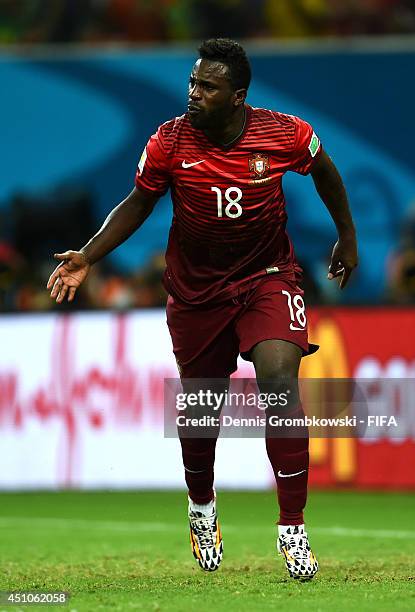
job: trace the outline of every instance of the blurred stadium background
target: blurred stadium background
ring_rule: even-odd
[[[117,202],[132,188],[136,165],[147,139],[161,122],[184,112],[188,76],[199,40],[211,36],[230,36],[246,43],[255,74],[247,102],[302,116],[314,126],[345,180],[359,235],[360,265],[348,289],[341,293],[325,277],[335,229],[314,192],[310,177],[287,176],[284,183],[288,202],[289,230],[304,270],[312,340],[323,346],[317,355],[303,362],[303,377],[369,377],[390,382],[374,385],[372,397],[383,410],[401,415],[399,433],[385,428],[376,439],[312,440],[312,486],[348,490],[415,490],[415,422],[411,402],[400,395],[400,379],[415,379],[415,181],[413,100],[415,92],[415,5],[409,0],[77,0],[0,0],[1,165],[0,171],[0,489],[184,489],[178,441],[163,439],[163,378],[177,376],[163,309],[166,297],[161,282],[171,210],[169,197],[163,198],[143,229],[96,267],[73,305],[55,307],[44,287],[53,266],[52,253],[81,246]],[[271,489],[273,480],[261,440],[223,440],[218,449],[217,482],[218,489]],[[239,375],[251,375],[250,366],[242,362]]]

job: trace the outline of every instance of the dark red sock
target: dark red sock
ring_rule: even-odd
[[[216,438],[184,438],[180,438],[182,450],[183,463],[185,470],[185,478],[189,491],[190,498],[197,504],[207,504],[213,499],[214,495],[213,487],[214,477],[214,469]]]
[[[286,437],[275,437],[276,429],[267,424],[266,435],[266,450],[273,469],[277,485],[277,494],[280,511],[279,524],[286,525],[296,525],[304,523],[303,511],[305,507],[307,499],[308,469],[309,465],[309,442],[307,429],[298,431],[303,437],[297,438],[289,437],[290,431],[288,429]],[[298,407],[293,414],[283,416],[287,417],[298,418],[304,415],[302,408]],[[277,435],[281,436],[284,432],[279,426]]]

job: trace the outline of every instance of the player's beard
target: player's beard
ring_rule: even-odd
[[[193,128],[202,130],[207,131],[214,130],[218,130],[219,126],[226,126],[227,121],[229,120],[228,115],[225,110],[221,108],[211,111],[201,110],[194,114],[188,113],[189,120]]]
[[[205,115],[207,113],[201,110],[194,114],[188,113],[189,120],[193,128],[202,130],[207,129],[212,125],[209,115]]]

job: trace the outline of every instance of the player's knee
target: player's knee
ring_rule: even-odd
[[[257,382],[258,388],[265,401],[269,402],[268,410],[270,414],[276,414],[281,415],[291,411],[292,406],[296,406],[300,403],[298,386],[297,369],[288,362],[286,363],[281,362],[279,363],[266,363],[261,366],[256,368]]]
[[[298,369],[296,364],[290,363],[290,361],[279,360],[278,362],[260,362],[256,364],[256,375],[258,384],[274,385],[279,387],[285,385],[287,381],[292,381],[297,379],[297,371]]]
[[[301,349],[297,346],[288,342],[277,340],[271,340],[258,343],[253,349],[251,353],[255,368],[257,379],[260,380],[277,381],[287,379],[295,379],[298,375],[298,371],[301,358]]]

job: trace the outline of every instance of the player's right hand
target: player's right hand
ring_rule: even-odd
[[[65,251],[67,252],[54,254],[54,258],[61,262],[55,269],[48,280],[47,289],[51,289],[51,298],[56,300],[57,303],[61,303],[66,297],[70,303],[73,299],[77,289],[85,279],[91,267],[83,253],[79,251]]]

